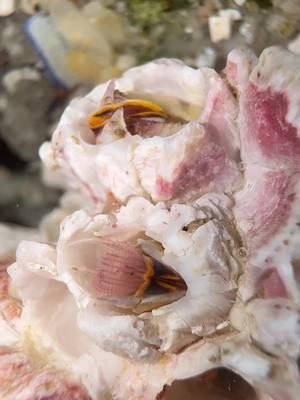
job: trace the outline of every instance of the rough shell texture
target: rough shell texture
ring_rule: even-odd
[[[222,367],[236,372],[254,388],[258,400],[299,400],[300,380],[298,367],[300,326],[299,285],[299,195],[300,59],[280,48],[265,49],[258,60],[250,51],[238,50],[229,53],[224,79],[209,69],[193,70],[176,61],[160,60],[131,70],[114,83],[98,87],[85,98],[74,101],[65,112],[50,144],[44,145],[41,153],[48,168],[56,168],[67,180],[69,185],[83,191],[101,210],[79,210],[63,219],[56,245],[25,240],[18,246],[16,262],[8,268],[11,284],[3,271],[0,293],[4,293],[3,307],[23,303],[22,314],[6,313],[1,323],[8,325],[7,340],[13,328],[10,345],[17,344],[32,362],[39,362],[83,383],[92,399],[149,400],[164,398],[164,385],[191,378]],[[137,311],[130,296],[116,299],[100,298],[94,290],[92,272],[98,269],[102,245],[106,240],[130,243],[173,268],[187,283],[187,295],[175,301],[171,296],[158,308]],[[116,115],[101,140],[88,127],[88,119],[111,95],[114,84],[125,96],[153,101],[175,118],[180,118],[181,129],[168,135],[149,137],[128,132],[119,139],[113,123],[122,123],[122,114]],[[8,285],[14,292],[14,301],[9,298]],[[146,296],[139,305],[153,301]]]
[[[97,206],[109,204],[112,194],[116,200],[124,204],[131,195],[143,195],[151,198],[155,201],[176,199],[183,196],[188,199],[212,191],[231,191],[239,185],[240,172],[237,165],[239,144],[237,127],[235,121],[238,111],[233,97],[227,85],[215,71],[209,69],[195,70],[176,60],[162,59],[131,70],[115,82],[101,85],[83,98],[74,100],[65,111],[52,138],[52,142],[43,145],[40,152],[49,174],[52,170],[58,175],[64,175],[69,186],[81,188]],[[122,114],[117,112],[96,141],[95,133],[88,126],[89,119],[101,106],[114,98],[112,87],[122,92],[126,97],[150,100],[162,107],[172,118],[179,119],[185,123],[166,124],[165,129],[161,128],[159,136],[150,137],[142,132],[148,129],[143,125],[136,127],[133,135],[126,129]]]

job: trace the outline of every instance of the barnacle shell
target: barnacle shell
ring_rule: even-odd
[[[209,334],[215,331],[217,325],[224,320],[229,311],[236,287],[236,281],[239,274],[239,264],[234,255],[234,248],[239,246],[239,237],[232,227],[231,231],[223,224],[222,215],[218,215],[218,219],[201,224],[190,232],[182,229],[196,220],[214,217],[214,208],[207,217],[201,206],[201,201],[211,204],[209,198],[196,202],[194,206],[174,205],[169,210],[162,202],[155,206],[141,198],[134,198],[118,212],[110,216],[104,215],[90,216],[82,211],[78,211],[64,221],[57,247],[57,258],[58,276],[66,283],[73,294],[80,308],[79,322],[82,329],[89,331],[100,343],[105,343],[105,348],[120,353],[125,353],[132,357],[144,357],[145,349],[153,353],[153,349],[147,343],[147,331],[141,333],[136,331],[134,340],[140,336],[144,343],[136,353],[128,348],[125,340],[132,339],[127,331],[129,321],[133,329],[138,320],[141,326],[150,326],[149,330],[161,330],[161,337],[155,337],[156,344],[160,343],[161,352],[173,348],[179,348],[199,335]],[[98,261],[103,241],[114,238],[118,240],[127,240],[145,247],[150,242],[147,251],[151,256],[151,239],[161,244],[160,254],[153,254],[155,258],[159,257],[163,263],[170,266],[181,275],[188,287],[187,293],[181,300],[153,310],[150,320],[148,315],[137,317],[128,313],[122,316],[113,306],[97,296],[94,289],[78,279],[77,270],[79,264],[94,266]],[[230,200],[216,195],[212,198],[221,205],[213,207],[227,207]],[[110,331],[109,326],[115,318],[118,322],[118,331]],[[100,325],[93,322],[93,318],[101,318],[103,330],[93,328]],[[221,241],[221,235],[231,238],[226,247]],[[122,329],[121,320],[127,321]],[[125,338],[123,343],[121,339],[121,331]],[[182,343],[176,339],[182,335]],[[220,260],[225,257],[227,264]],[[124,306],[129,306],[124,299]]]
[[[239,185],[240,172],[237,166],[239,141],[235,122],[237,110],[234,98],[226,84],[214,71],[209,69],[195,70],[176,60],[162,59],[130,70],[119,79],[97,87],[85,97],[73,100],[63,115],[53,136],[51,144],[44,144],[39,152],[50,175],[52,171],[64,177],[67,185],[83,190],[97,206],[109,205],[111,193],[118,202],[125,203],[131,195],[141,195],[151,197],[154,201],[196,197],[210,191],[231,191]],[[136,119],[126,120],[126,111],[132,101],[136,106]],[[142,118],[142,108],[146,113],[152,112],[152,118]],[[94,130],[100,127],[104,130],[99,134]],[[204,160],[199,165],[195,159]],[[203,174],[203,179],[194,179]],[[210,167],[206,173],[206,164]],[[218,171],[213,170],[218,165]]]
[[[55,383],[63,370],[63,382],[78,382],[84,396],[84,385],[93,400],[110,398],[140,400],[163,399],[173,389],[194,379],[201,383],[208,371],[212,371],[211,380],[216,384],[220,369],[233,370],[253,387],[247,394],[259,400],[298,400],[300,391],[299,369],[297,362],[299,355],[299,192],[299,58],[281,49],[271,48],[264,51],[258,61],[250,51],[236,50],[229,54],[224,79],[209,69],[193,70],[175,61],[160,60],[132,70],[115,82],[97,88],[85,98],[73,102],[64,114],[50,145],[45,145],[42,151],[48,166],[55,168],[69,180],[70,186],[82,190],[94,204],[85,210],[81,209],[64,218],[55,245],[25,240],[18,247],[16,261],[8,269],[11,281],[3,268],[0,305],[5,308],[3,326],[13,330],[10,340],[34,365],[37,371],[44,367],[56,371]],[[110,115],[98,136],[88,126],[89,118],[108,104],[115,104],[124,94],[141,102],[146,100],[158,105],[166,115],[180,119],[180,130],[169,135],[133,134],[128,130],[123,108]],[[144,289],[149,287],[151,272],[144,260],[155,260],[163,271],[168,266],[185,289],[176,299],[167,292],[163,302],[154,302]],[[117,269],[115,276],[103,261],[108,255],[117,259],[116,266],[109,257],[109,264]],[[13,312],[17,305],[22,308],[22,314]],[[97,281],[101,270],[106,281]],[[114,251],[107,251],[107,242]]]

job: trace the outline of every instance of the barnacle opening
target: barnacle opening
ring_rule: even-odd
[[[101,109],[97,111],[90,117],[89,121],[89,125],[90,129],[95,129],[102,128],[112,117],[115,111],[123,108],[125,119],[130,120],[131,118],[135,118],[139,117],[141,118],[156,117],[164,119],[168,119],[168,114],[158,105],[149,101],[140,99],[125,99],[124,101],[104,105]]]
[[[68,267],[73,280],[82,290],[95,299],[108,301],[118,307],[127,308],[135,313],[140,313],[154,309],[178,300],[186,294],[187,285],[181,276],[172,268],[144,251],[135,243],[129,241],[102,239],[84,239],[69,245],[64,254],[64,261]]]
[[[143,137],[164,136],[169,136],[177,132],[185,122],[175,117],[166,111],[157,103],[139,98],[128,98],[122,93],[115,89],[113,93],[109,98],[109,102],[104,104],[95,112],[89,117],[88,124],[89,129],[93,132],[97,139],[97,143],[101,143],[101,137],[105,128],[111,124],[109,129],[112,129],[114,137],[123,138],[128,132],[132,135],[139,135]]]
[[[158,395],[157,400],[240,400],[258,400],[258,395],[254,389],[243,377],[226,368],[220,367],[208,371],[202,374],[186,379],[174,381],[170,386],[166,385],[161,393]]]

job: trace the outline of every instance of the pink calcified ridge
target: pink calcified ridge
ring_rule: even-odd
[[[241,221],[240,226],[243,230],[247,238],[247,242],[250,252],[254,253],[264,246],[268,244],[270,238],[273,238],[276,233],[285,225],[291,213],[292,207],[296,200],[295,187],[296,183],[299,178],[298,175],[292,175],[284,169],[265,169],[249,164],[245,172],[246,176],[246,185],[243,191],[236,194],[236,216]]]
[[[276,162],[277,167],[281,165],[284,167],[289,166],[296,169],[299,168],[299,161],[297,160],[300,155],[300,142],[297,127],[290,123],[287,119],[289,107],[289,100],[286,93],[277,91],[271,88],[265,90],[261,90],[254,84],[250,83],[245,95],[244,102],[242,106],[246,113],[241,117],[246,120],[242,123],[247,127],[248,133],[242,132],[243,135],[244,157],[245,162],[260,162],[263,158],[267,164]]]

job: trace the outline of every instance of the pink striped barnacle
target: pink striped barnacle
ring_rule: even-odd
[[[187,289],[187,285],[181,276],[174,270],[160,261],[146,254],[138,247],[127,241],[105,240],[99,240],[94,250],[97,254],[97,260],[95,264],[89,264],[89,257],[85,260],[81,260],[82,264],[74,265],[75,259],[71,260],[73,267],[73,276],[79,285],[83,287],[93,298],[110,301],[119,307],[128,307],[137,313],[154,309],[177,300],[185,295]]]

